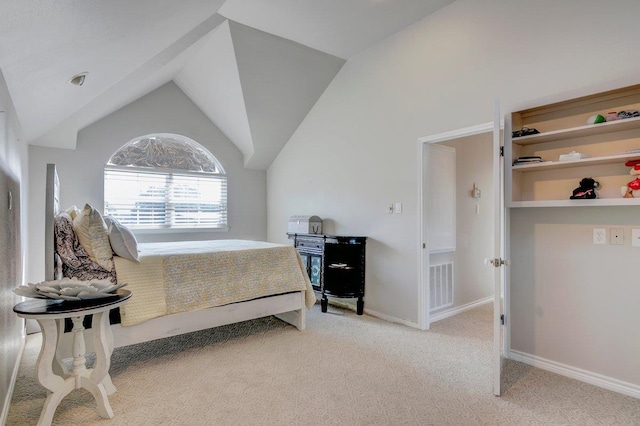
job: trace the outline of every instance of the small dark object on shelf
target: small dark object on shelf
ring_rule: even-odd
[[[533,128],[524,127],[520,130],[514,131],[512,133],[512,137],[519,137],[532,135],[540,133],[537,129]]]
[[[627,111],[622,111],[618,112],[617,117],[619,119],[624,119],[638,117],[640,116],[640,111],[636,110],[625,110]]]
[[[535,163],[543,162],[544,160],[539,156],[521,156],[512,163],[513,166],[517,165]]]
[[[592,178],[587,177],[580,180],[580,186],[572,191],[573,193],[570,199],[593,199],[597,198],[597,194],[595,190],[599,188],[600,184]]]

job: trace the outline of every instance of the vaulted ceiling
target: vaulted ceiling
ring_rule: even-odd
[[[243,153],[246,167],[266,170],[320,96],[347,60],[398,31],[449,4],[454,0],[53,0],[1,0],[0,5],[0,66],[25,136],[30,144],[73,149],[76,145],[78,131],[172,80]],[[81,87],[70,84],[70,78],[80,73],[88,73]]]

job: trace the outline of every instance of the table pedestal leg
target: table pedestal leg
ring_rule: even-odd
[[[39,426],[50,426],[57,407],[63,398],[68,395],[71,391],[75,389],[75,383],[73,379],[67,379],[62,385],[62,386],[47,396],[46,400],[37,424]]]
[[[94,343],[96,347],[96,367],[87,371],[86,366],[86,349],[84,337],[83,316],[73,317],[73,371],[64,378],[54,373],[54,369],[58,369],[60,365],[53,363],[58,341],[58,327],[55,320],[39,320],[43,335],[42,347],[37,364],[37,376],[40,383],[51,393],[47,398],[37,425],[50,425],[57,407],[61,400],[73,390],[83,388],[89,391],[96,401],[98,414],[104,418],[113,418],[114,415],[108,400],[108,394],[115,392],[110,376],[106,381],[112,349],[108,343],[105,328],[109,330],[108,325],[108,313],[102,312],[95,315],[97,324],[94,330]],[[105,315],[107,323],[105,327]]]
[[[36,376],[43,387],[52,392],[58,389],[64,384],[65,380],[62,376],[55,374],[53,370],[53,362],[56,351],[58,336],[56,321],[52,320],[43,319],[38,321],[42,331],[42,344],[36,366]]]
[[[53,361],[53,372],[59,376],[65,378],[69,371],[65,364],[62,356],[60,352],[60,346],[62,345],[57,345],[56,349],[56,353],[55,357]],[[56,322],[57,328],[58,342],[61,342],[63,338],[65,325],[65,319],[57,319]]]
[[[96,363],[90,376],[91,380],[99,384],[103,385],[108,395],[113,394],[116,390],[108,373],[110,367],[111,357],[113,350],[113,336],[109,321],[109,311],[94,314],[92,327],[93,329],[93,343],[96,355]]]

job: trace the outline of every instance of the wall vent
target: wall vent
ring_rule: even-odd
[[[430,310],[436,310],[453,305],[453,262],[449,262],[430,266]]]

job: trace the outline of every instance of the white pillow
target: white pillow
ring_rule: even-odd
[[[80,210],[76,207],[78,206],[73,205],[66,209],[65,212],[69,215],[72,220],[80,213]]]
[[[116,219],[109,216],[105,216],[104,219],[107,225],[109,240],[114,253],[119,256],[126,259],[138,262],[140,262],[138,255],[137,241],[134,234],[130,229],[123,225]]]
[[[90,259],[108,271],[113,271],[113,264],[112,260],[113,254],[109,240],[106,225],[99,211],[95,209],[88,204],[86,204],[83,210],[79,212],[73,220],[73,227],[80,243],[87,253]]]

